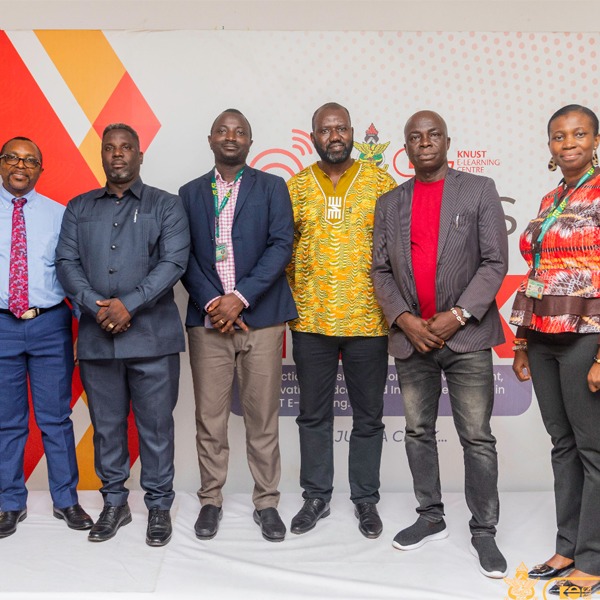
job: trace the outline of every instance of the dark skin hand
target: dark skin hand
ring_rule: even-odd
[[[444,346],[444,339],[432,331],[428,325],[427,321],[408,312],[405,312],[396,318],[396,324],[405,334],[418,352],[423,353],[427,353],[434,349],[438,349]]]
[[[523,382],[531,379],[528,356],[527,350],[516,350],[514,358],[512,368],[518,380]],[[595,393],[600,390],[600,364],[594,362],[588,372],[587,379],[589,390]]]
[[[451,311],[446,311],[434,314],[427,322],[427,326],[429,330],[443,340],[447,340],[453,336],[460,328],[461,324],[456,317]]]
[[[526,381],[530,379],[530,373],[528,357],[527,351],[523,350],[516,350],[514,358],[512,368],[518,380],[522,382]]]
[[[116,298],[97,300],[96,304],[101,307],[97,314],[96,319],[101,328],[110,333],[116,334],[127,330],[130,326],[131,315],[120,300]]]
[[[237,295],[233,293],[229,293],[218,298],[208,307],[207,311],[213,326],[222,333],[234,333],[234,324],[244,331],[248,331],[248,327],[239,316],[244,308],[243,302],[239,299]]]
[[[591,367],[588,373],[587,379],[589,388],[592,392],[596,392],[600,390],[600,364],[594,362]]]

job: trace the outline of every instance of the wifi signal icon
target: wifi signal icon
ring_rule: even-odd
[[[264,172],[273,172],[286,178],[291,177],[304,168],[303,162],[300,157],[314,154],[313,148],[310,142],[310,136],[307,132],[297,129],[292,129],[292,148],[295,152],[282,148],[271,148],[263,151],[254,157],[250,164],[251,167],[256,168]]]
[[[292,134],[297,134],[292,136],[292,141],[297,142],[291,146],[298,150],[303,157],[307,154],[313,154],[313,148],[311,143],[308,143],[311,141],[310,136],[307,132],[300,130],[296,129],[292,129]]]

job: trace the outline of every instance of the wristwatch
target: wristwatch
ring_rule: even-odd
[[[472,314],[467,310],[464,308],[460,307],[462,312],[463,317],[467,320],[470,318],[471,318]]]

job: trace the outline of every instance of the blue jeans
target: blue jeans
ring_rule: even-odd
[[[379,477],[384,427],[382,420],[383,414],[383,397],[388,369],[387,336],[367,337],[341,337],[293,331],[293,357],[296,364],[300,393],[300,413],[296,421],[299,427],[301,462],[300,482],[305,499],[320,498],[328,502],[332,496],[334,471],[333,460],[333,429],[334,417],[333,402],[340,352],[350,401],[353,412],[353,425],[349,445],[349,468],[350,498],[355,503],[364,502],[377,503],[379,499]]]
[[[499,504],[497,488],[498,471],[495,439],[491,432],[490,423],[494,397],[494,386],[491,350],[458,354],[446,347],[426,354],[414,353],[406,359],[395,361],[404,402],[406,422],[405,445],[416,497],[419,503],[418,513],[429,521],[438,522],[444,516],[439,473],[439,465],[436,436],[436,424],[441,386],[441,375],[444,371],[450,397],[453,419],[463,449],[465,473],[465,489],[466,501],[472,515],[469,525],[473,536],[495,536],[499,513]]]

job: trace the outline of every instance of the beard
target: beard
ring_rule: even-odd
[[[134,161],[126,162],[123,167],[117,168],[113,167],[109,161],[102,160],[102,164],[107,180],[108,181],[115,184],[120,184],[135,180],[139,175],[141,162]]]
[[[106,172],[107,180],[113,183],[120,183],[129,181],[133,179],[133,169],[125,169],[123,170],[110,170]]]
[[[326,147],[315,142],[315,148],[318,154],[323,161],[330,164],[337,164],[345,162],[350,157],[353,147],[353,138],[346,144],[345,144],[343,149],[335,151],[331,151]]]

